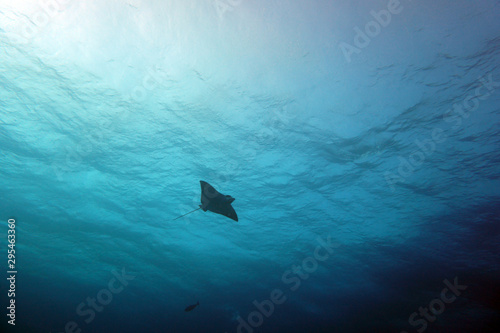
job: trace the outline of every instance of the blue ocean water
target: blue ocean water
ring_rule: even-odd
[[[2,223],[0,242],[4,271],[1,285],[2,332],[407,332],[499,332],[500,305],[500,2],[496,0],[275,1],[253,0],[94,0],[0,1],[0,216]],[[200,204],[200,179],[231,197],[240,221],[200,210],[174,221]],[[15,266],[8,267],[8,250],[15,249]],[[186,306],[200,304],[187,313]]]

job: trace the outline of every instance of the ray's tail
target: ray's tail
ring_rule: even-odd
[[[196,209],[187,213],[176,218],[171,221],[173,221],[185,216],[194,212],[202,208],[200,207]]]

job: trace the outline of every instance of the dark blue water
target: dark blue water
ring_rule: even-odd
[[[0,298],[3,332],[396,332],[498,332],[500,327],[500,2],[491,0],[311,1],[213,0],[0,1],[0,199],[2,278]],[[172,221],[200,205],[200,179],[233,198],[239,221],[201,210]],[[8,247],[9,218],[15,220],[15,245]],[[14,250],[15,266],[8,267],[8,250]],[[13,299],[15,307],[12,317],[7,307]],[[188,313],[186,306],[201,303]]]

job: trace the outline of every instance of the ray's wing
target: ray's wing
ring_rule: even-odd
[[[234,209],[231,205],[231,204],[226,201],[217,200],[215,201],[210,203],[210,204],[207,208],[209,211],[226,216],[238,222],[238,218],[236,213]]]
[[[210,204],[210,201],[215,199],[222,195],[216,190],[211,185],[204,181],[200,181],[201,189],[201,208],[206,212]]]
[[[219,213],[230,218],[236,221],[238,221],[238,217],[233,207],[228,202],[227,206],[223,207],[223,212]]]

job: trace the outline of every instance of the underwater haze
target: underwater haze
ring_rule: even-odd
[[[256,333],[261,332],[347,333],[500,332],[500,2],[496,0],[280,0],[0,0],[0,246],[3,271],[0,286],[1,332],[87,333],[170,332]],[[231,196],[238,221],[210,211],[196,210],[201,202],[200,181],[206,181],[222,194]]]

